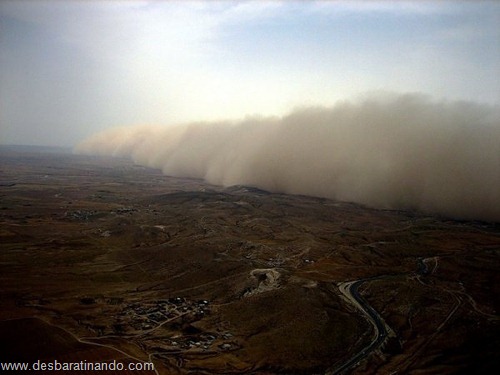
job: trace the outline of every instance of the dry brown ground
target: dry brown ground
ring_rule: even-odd
[[[381,315],[394,333],[383,347],[349,373],[449,374],[475,372],[496,372],[499,349],[498,284],[500,235],[499,224],[458,221],[404,212],[371,209],[324,199],[268,193],[245,187],[218,188],[197,180],[166,177],[157,171],[135,166],[126,160],[31,152],[5,148],[0,150],[0,332],[1,344],[12,349],[0,353],[0,361],[57,357],[61,351],[72,358],[98,360],[102,357],[119,358],[118,352],[91,343],[110,346],[142,360],[152,359],[160,373],[260,373],[323,373],[336,368],[369,343],[373,332],[370,324],[339,294],[338,282],[382,276],[361,286],[362,295]],[[176,309],[172,316],[146,321],[140,311],[178,297],[184,302],[165,302]],[[48,353],[29,343],[31,335],[49,340]],[[265,272],[278,275],[276,280],[265,280]],[[208,307],[200,313],[201,300],[208,300]],[[61,339],[59,328],[69,333]],[[40,318],[40,323],[22,318]],[[31,324],[27,334],[26,321]]]

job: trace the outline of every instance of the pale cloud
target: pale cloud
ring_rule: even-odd
[[[75,141],[87,132],[119,124],[152,123],[170,124],[187,121],[239,118],[254,114],[281,115],[295,107],[307,105],[330,105],[336,101],[369,90],[379,89],[428,92],[436,96],[492,102],[498,101],[498,80],[492,74],[500,65],[498,48],[499,32],[494,21],[500,12],[500,8],[492,3],[433,2],[341,1],[310,2],[292,1],[202,1],[90,1],[2,1],[0,5],[3,29],[0,44],[0,71],[2,96],[0,120],[10,140],[24,127],[39,127],[37,139],[40,143],[44,128],[61,135],[67,143]],[[51,142],[54,137],[46,137],[44,142]],[[28,128],[23,136],[32,133]]]
[[[384,1],[362,0],[354,0],[350,1],[315,1],[311,3],[315,4],[310,8],[312,11],[339,15],[347,13],[352,13],[375,14],[379,13],[402,15],[408,14],[427,15],[433,15],[453,12],[453,5],[451,1]]]

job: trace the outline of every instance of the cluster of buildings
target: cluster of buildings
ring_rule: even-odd
[[[117,315],[121,321],[125,321],[136,331],[143,331],[152,330],[161,324],[168,320],[172,320],[183,315],[191,314],[195,317],[200,318],[209,312],[209,301],[205,300],[195,301],[197,302],[189,301],[181,297],[174,297],[176,298],[163,299],[150,302],[136,303],[129,304]]]
[[[187,316],[189,321],[201,319],[206,315],[210,313],[209,301],[205,300],[191,301],[181,297],[175,297],[176,298],[163,299],[147,302],[138,302],[127,304],[124,309],[117,314],[119,324],[115,324],[115,333],[138,335],[154,331],[162,325],[169,322],[173,322],[182,317]],[[196,331],[191,333],[184,332],[176,334],[169,338],[158,340],[153,338],[151,343],[156,351],[165,352],[184,350],[219,351],[226,351],[233,350],[240,347],[238,343],[234,340],[232,333],[228,332],[209,333]]]

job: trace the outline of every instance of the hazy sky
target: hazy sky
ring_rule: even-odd
[[[322,2],[258,1],[247,2],[127,1],[2,1],[0,8],[0,143],[55,145],[71,146],[96,131],[119,125],[144,124],[169,124],[188,121],[243,117],[252,114],[281,115],[298,106],[325,105],[371,90],[388,90],[400,92],[425,92],[437,98],[464,99],[498,104],[500,96],[500,2],[417,1],[413,2],[337,1]]]

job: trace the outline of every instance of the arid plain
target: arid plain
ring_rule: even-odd
[[[30,148],[1,147],[0,152],[0,327],[1,361],[59,360],[64,361],[153,361],[158,374],[426,374],[495,373],[499,368],[500,225],[492,223],[455,220],[413,212],[372,209],[353,204],[312,197],[275,194],[244,186],[216,187],[199,180],[163,176],[160,171],[139,167],[124,159],[98,158]]]

